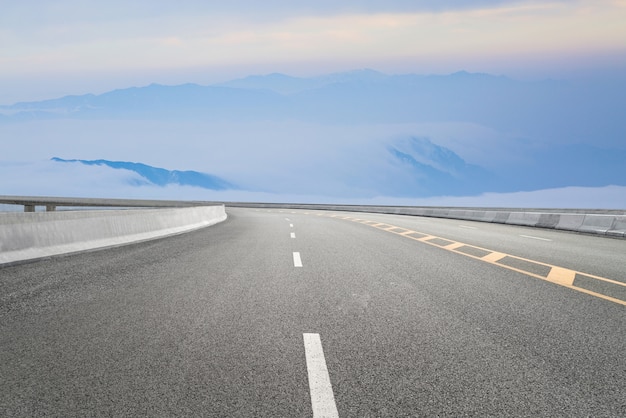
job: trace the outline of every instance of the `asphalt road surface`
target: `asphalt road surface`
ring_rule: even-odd
[[[228,221],[187,234],[122,247],[49,259],[0,269],[0,416],[139,416],[274,417],[573,416],[626,417],[626,240],[464,221],[386,215],[313,212],[289,210],[229,209]]]

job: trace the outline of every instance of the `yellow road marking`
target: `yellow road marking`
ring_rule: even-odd
[[[551,270],[547,278],[547,280],[555,283],[568,286],[572,286],[575,279],[576,273],[575,271],[570,270],[563,268],[554,266]]]
[[[435,236],[427,235],[427,236],[419,238],[411,238],[415,240],[428,243],[431,245],[435,245],[432,243],[430,243],[428,241],[434,238],[436,238]]]
[[[491,263],[496,263],[503,258],[507,256],[507,254],[498,252],[491,252],[491,253],[485,256],[480,258],[482,260]]]
[[[612,302],[626,306],[626,301],[577,286],[573,285],[577,274],[593,279],[624,287],[626,287],[626,283],[598,276],[540,262],[512,255],[491,250],[445,238],[439,237],[424,233],[384,223],[379,223],[372,221],[358,219],[360,223],[374,227],[407,238],[418,241],[462,255],[479,260],[549,282]],[[506,257],[550,268],[549,273],[545,276],[497,262]],[[489,254],[482,257],[459,251],[460,247],[467,247],[479,250]],[[451,244],[443,245],[439,245],[428,240],[438,239],[447,241]],[[321,216],[326,216],[336,218],[342,218],[338,215],[327,214]],[[411,236],[411,234],[419,234],[425,236],[419,238]],[[393,231],[400,228],[403,232]]]
[[[406,231],[406,229],[405,228],[397,227],[392,227],[394,228],[390,228],[389,231],[394,233],[398,234],[402,233],[399,231]]]
[[[453,243],[443,247],[442,248],[449,250],[454,250],[465,245],[465,244],[457,242],[455,242]]]

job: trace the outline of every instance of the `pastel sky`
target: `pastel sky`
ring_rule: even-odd
[[[363,68],[372,68],[389,73],[449,73],[461,70],[502,74],[522,78],[559,78],[603,74],[616,76],[626,71],[626,0],[518,0],[386,0],[382,1],[332,0],[301,1],[285,0],[231,0],[227,1],[185,0],[86,0],[20,1],[0,0],[0,104],[57,97],[69,94],[100,93],[111,89],[152,83],[175,84],[190,82],[209,84],[248,75],[276,72],[305,76]]]

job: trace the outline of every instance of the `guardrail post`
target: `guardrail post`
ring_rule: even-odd
[[[24,212],[35,212],[35,205],[31,204],[25,204],[24,207]]]

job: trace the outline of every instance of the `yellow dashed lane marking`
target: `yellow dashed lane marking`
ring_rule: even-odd
[[[348,220],[366,225],[417,241],[485,262],[559,285],[606,300],[626,306],[626,301],[574,285],[577,273],[589,279],[593,279],[626,288],[626,283],[565,268],[527,259],[509,254],[503,253],[448,239],[384,223],[334,214],[318,214],[318,215]],[[549,273],[545,276],[540,274],[502,263],[504,258],[532,265],[538,267],[548,269]],[[487,255],[478,256],[459,250],[462,248],[471,249]],[[446,241],[450,243],[441,245],[441,241]],[[419,237],[411,236],[413,234],[419,235]]]
[[[507,256],[507,254],[498,252],[492,252],[486,256],[482,257],[479,258],[482,260],[491,263],[496,263],[503,258]]]
[[[457,242],[455,242],[453,243],[443,247],[442,248],[449,250],[454,250],[461,247],[465,245],[465,244]]]
[[[575,271],[570,270],[555,266],[551,270],[547,278],[549,281],[567,286],[572,286],[575,279],[576,273]]]

